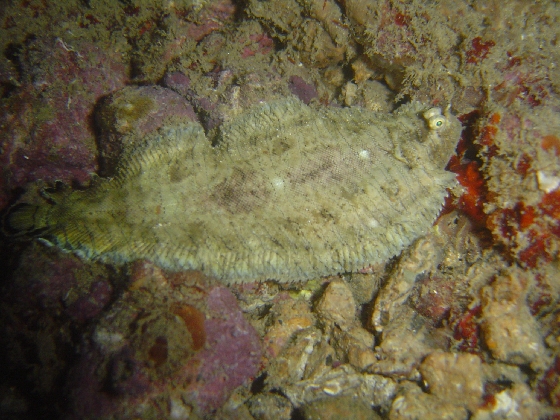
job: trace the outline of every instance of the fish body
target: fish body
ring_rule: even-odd
[[[198,269],[227,283],[272,279],[280,281],[299,281],[337,273],[355,271],[394,256],[429,229],[441,209],[448,189],[455,184],[455,176],[444,169],[459,139],[461,128],[459,121],[449,113],[415,103],[403,106],[391,114],[377,113],[358,108],[310,108],[294,98],[254,107],[221,126],[215,147],[197,122],[166,126],[122,154],[116,178],[99,179],[90,189],[65,193],[39,206],[21,206],[8,214],[7,223],[12,231],[36,231],[43,240],[91,259],[117,264],[146,259],[173,271]]]

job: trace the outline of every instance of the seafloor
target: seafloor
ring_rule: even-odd
[[[98,177],[113,177],[120,154],[131,142],[177,121],[199,121],[210,137],[220,126],[253,105],[294,95],[311,107],[361,107],[387,114],[404,102],[419,101],[429,106],[449,106],[465,127],[447,169],[457,175],[460,186],[452,190],[432,229],[393,259],[360,271],[307,281],[246,283],[228,286],[197,272],[169,273],[144,260],[120,268],[86,260],[36,241],[1,238],[0,418],[7,419],[510,419],[560,419],[560,269],[560,4],[551,0],[544,1],[248,0],[68,0],[2,0],[0,7],[0,208],[5,211],[24,196],[54,201],[61,190],[87,188]]]

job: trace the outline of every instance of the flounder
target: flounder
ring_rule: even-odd
[[[355,270],[390,259],[429,229],[440,211],[448,189],[455,185],[455,175],[443,170],[460,138],[461,124],[450,112],[413,103],[402,106],[389,115],[356,108],[312,108],[293,98],[280,101],[256,106],[221,126],[213,147],[200,124],[191,122],[166,126],[122,154],[115,178],[97,180],[89,189],[52,195],[39,205],[18,204],[6,216],[6,228],[12,232],[34,234],[46,242],[77,253],[83,257],[119,265],[143,258],[169,270],[200,270],[227,283],[272,279],[280,281],[298,281]]]

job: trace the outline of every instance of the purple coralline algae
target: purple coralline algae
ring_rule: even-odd
[[[69,414],[71,418],[122,418],[124,412],[143,417],[150,416],[169,418],[172,408],[199,415],[209,415],[221,407],[234,389],[255,377],[260,367],[261,351],[260,339],[255,330],[245,319],[232,292],[223,286],[212,286],[212,281],[196,273],[169,275],[148,263],[136,264],[129,288],[97,322],[91,341],[85,342],[79,360],[70,373],[68,385],[71,398]]]
[[[46,182],[62,181],[68,184],[85,184],[98,169],[94,131],[91,118],[96,102],[104,95],[122,87],[127,81],[126,67],[117,56],[111,54],[92,44],[83,42],[69,45],[59,38],[31,41],[19,58],[21,67],[20,84],[1,105],[0,118],[0,134],[2,175],[0,179],[0,207],[4,207],[10,198],[11,192],[18,187],[23,187],[26,183],[40,179]]]

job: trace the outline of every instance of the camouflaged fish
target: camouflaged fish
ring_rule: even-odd
[[[269,279],[296,281],[360,269],[391,258],[429,229],[441,208],[448,189],[455,184],[455,175],[443,170],[459,139],[462,124],[448,112],[411,103],[390,114],[378,113],[358,108],[311,108],[294,98],[257,106],[222,125],[214,148],[198,123],[191,122],[164,127],[121,156],[116,178],[98,180],[90,189],[55,195],[40,205],[18,205],[6,216],[7,229],[24,233],[37,233],[43,241],[77,253],[83,257],[118,264],[145,258],[169,270],[201,270],[228,283]]]

